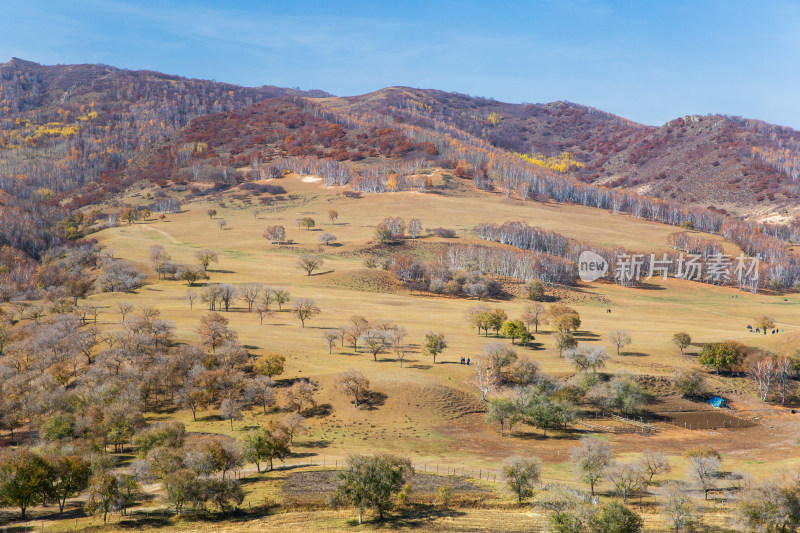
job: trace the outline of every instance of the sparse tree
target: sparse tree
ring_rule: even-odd
[[[543,305],[539,303],[530,303],[525,306],[521,319],[529,329],[532,324],[535,328],[534,333],[538,333],[538,326],[542,323],[545,318],[545,309]]]
[[[336,381],[336,385],[341,394],[353,398],[353,404],[356,410],[364,399],[369,390],[369,381],[361,372],[356,369],[351,369],[339,374]]]
[[[221,231],[227,227],[227,221],[224,219],[219,219],[217,222],[218,225]]]
[[[207,271],[210,264],[213,263],[218,263],[218,254],[212,250],[208,249],[202,249],[195,252],[195,257],[198,262],[205,272]]]
[[[123,324],[126,320],[127,315],[131,313],[134,309],[133,305],[127,302],[118,302],[117,307],[117,312],[121,315]]]
[[[291,387],[285,390],[284,395],[284,403],[289,407],[299,413],[303,411],[307,407],[315,405],[315,401],[313,396],[314,392],[314,388],[312,384],[306,381],[296,381]]]
[[[689,458],[689,463],[687,471],[687,477],[698,489],[703,491],[705,499],[708,499],[708,493],[714,488],[714,481],[719,475],[721,466],[720,461],[717,457],[709,456],[693,456]]]
[[[520,504],[526,498],[533,494],[534,484],[539,482],[541,471],[541,463],[538,458],[532,458],[512,457],[504,462],[503,467],[503,474],[506,484],[510,491],[516,495]]]
[[[775,320],[772,316],[768,315],[761,315],[756,317],[754,322],[758,328],[760,328],[763,334],[767,335],[767,330],[775,327]]]
[[[662,452],[659,452],[646,449],[641,454],[638,461],[639,466],[645,471],[648,476],[648,484],[652,484],[653,478],[655,476],[663,473],[667,473],[671,471],[671,466],[666,455]]]
[[[304,229],[309,230],[314,227],[315,227],[315,221],[313,218],[309,217],[303,217],[300,221],[300,226],[306,228]]]
[[[444,351],[447,347],[447,342],[443,333],[434,331],[425,332],[424,346],[423,348],[426,354],[432,356],[434,364],[436,363],[436,356]]]
[[[580,442],[580,446],[576,447],[571,450],[571,456],[582,480],[590,486],[592,496],[594,496],[594,489],[597,482],[606,476],[608,469],[612,463],[613,457],[609,446],[603,441],[594,437],[583,437]]]
[[[278,354],[267,354],[258,358],[255,362],[253,368],[253,372],[258,375],[265,376],[271,378],[283,373],[285,364],[285,356]]]
[[[413,238],[411,239],[416,239],[422,232],[422,222],[418,219],[414,218],[409,221],[408,225],[408,229],[409,235]]]
[[[314,317],[321,313],[320,309],[313,298],[298,298],[293,305],[292,310],[301,322],[302,327],[305,328],[305,321]]]
[[[619,355],[622,346],[628,346],[631,342],[631,337],[629,333],[625,330],[621,330],[617,329],[610,332],[608,336],[608,340],[617,347],[617,354]]]
[[[299,257],[297,264],[298,268],[306,272],[309,277],[314,271],[320,269],[324,262],[323,259],[317,256],[307,254]]]
[[[288,456],[290,452],[288,437],[285,434],[278,426],[272,424],[267,427],[248,432],[243,442],[243,454],[246,460],[256,464],[258,473],[261,473],[260,467],[261,463],[265,461],[269,462],[269,470],[273,470],[273,461],[276,459],[282,460]]]
[[[672,380],[675,387],[682,395],[689,398],[702,396],[706,392],[705,377],[700,372],[693,370],[676,370],[672,376]]]
[[[263,237],[267,240],[269,244],[275,243],[280,244],[285,241],[286,235],[285,227],[280,225],[273,225],[267,227],[263,233]]]
[[[698,521],[697,516],[698,512],[696,504],[690,499],[688,488],[682,482],[671,482],[666,489],[666,497],[661,506],[661,512],[665,515],[668,520],[672,530],[676,533],[689,533],[695,530],[695,526]]]
[[[685,332],[679,332],[674,334],[672,338],[672,342],[680,349],[681,354],[683,354],[685,349],[691,344],[691,338],[689,334]]]
[[[324,331],[321,336],[327,343],[329,347],[329,354],[332,354],[332,349],[335,345],[336,342],[339,338],[339,332],[336,330],[330,329]]]
[[[623,463],[613,463],[607,472],[607,477],[614,487],[614,492],[623,499],[623,503],[627,503],[628,498],[646,487],[645,473],[639,464]]]
[[[230,420],[230,429],[233,430],[233,421],[242,419],[243,403],[234,399],[224,399],[220,405],[220,416],[224,419]]]
[[[331,242],[335,242],[337,239],[335,235],[329,232],[325,232],[320,235],[319,235],[318,239],[319,241],[327,246],[330,245]]]
[[[370,456],[351,455],[348,459],[345,469],[340,473],[336,494],[337,501],[349,503],[357,507],[359,524],[363,523],[363,514],[366,509],[372,509],[378,514],[378,518],[382,520],[392,504],[392,495],[397,493],[402,489],[407,477],[413,474],[413,468],[409,460],[401,457],[384,454]]]
[[[571,349],[576,347],[578,343],[572,334],[568,332],[558,332],[555,337],[555,343],[559,350],[559,355],[562,356],[565,350]]]
[[[217,215],[217,211],[214,209],[209,209],[208,208],[207,213],[211,220],[212,219]]]
[[[281,287],[271,289],[272,300],[279,306],[279,311],[282,311],[282,306],[290,301],[290,295],[289,291]]]
[[[245,301],[250,312],[252,313],[255,303],[262,291],[262,285],[255,283],[248,283],[239,287],[238,293],[239,297]]]
[[[529,280],[525,285],[525,289],[528,299],[536,301],[540,301],[544,299],[545,293],[545,286],[542,281],[537,279]]]
[[[362,333],[360,339],[362,343],[369,351],[373,355],[374,361],[377,361],[377,355],[383,351],[387,346],[387,332],[377,328],[370,328]]]
[[[333,209],[328,210],[328,217],[331,224],[335,225],[339,215],[337,211]]]
[[[289,444],[293,444],[293,439],[296,434],[304,434],[308,432],[308,428],[306,424],[306,418],[298,412],[295,412],[284,417],[279,424],[280,429],[288,436]],[[313,406],[313,397],[310,401]]]

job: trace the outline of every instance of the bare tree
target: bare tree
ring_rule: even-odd
[[[196,293],[191,289],[187,289],[185,298],[190,304],[190,310],[194,309],[193,308],[193,304],[197,297]]]
[[[239,297],[245,301],[250,312],[252,312],[256,301],[262,290],[262,285],[255,283],[248,283],[240,286],[238,291]]]
[[[335,345],[336,342],[339,338],[339,332],[336,330],[331,329],[323,331],[322,338],[325,339],[329,346],[329,354],[332,354],[332,349]]]
[[[121,315],[123,324],[126,320],[126,316],[134,310],[134,306],[127,302],[117,302],[117,312]]]
[[[607,477],[614,487],[614,492],[622,498],[623,503],[627,503],[628,498],[632,495],[644,489],[646,483],[644,471],[639,464],[623,463],[613,463],[607,472]]]
[[[296,299],[292,309],[293,311],[301,322],[302,327],[304,328],[305,321],[318,315],[321,311],[313,298],[299,298]]]
[[[594,489],[597,482],[606,476],[608,469],[612,463],[613,457],[609,445],[600,439],[593,437],[585,437],[581,439],[580,446],[576,447],[571,450],[571,456],[581,478],[585,482],[589,484],[592,496],[594,496]]]
[[[678,482],[672,482],[667,486],[666,493],[666,498],[661,507],[662,513],[666,515],[675,533],[690,532],[694,531],[697,520],[698,509],[696,505],[689,496],[689,492],[685,484]]]
[[[525,305],[523,313],[521,316],[521,320],[525,323],[529,330],[532,324],[535,328],[534,333],[538,333],[538,326],[545,320],[545,307],[540,303],[529,303]]]
[[[224,219],[219,219],[217,222],[218,225],[221,231],[222,230],[227,226],[227,221]]]
[[[274,225],[272,226],[268,226],[263,233],[263,237],[267,240],[269,244],[275,243],[280,244],[285,241],[286,234],[284,226],[278,225]]]
[[[323,259],[317,256],[309,255],[307,254],[302,256],[298,259],[297,266],[302,270],[306,272],[309,277],[314,271],[320,269],[324,262]]]
[[[373,356],[375,362],[377,360],[377,355],[385,349],[387,345],[387,336],[385,331],[377,328],[370,328],[363,332],[360,338],[362,343]]]
[[[663,473],[667,473],[671,471],[671,466],[666,455],[662,452],[651,451],[650,449],[642,451],[638,463],[647,474],[648,476],[648,484],[652,484],[653,477]]]
[[[269,307],[263,304],[264,303],[260,303],[255,306],[255,311],[259,317],[260,325],[264,326],[263,325],[263,319],[273,314]]]
[[[719,475],[721,466],[720,461],[717,457],[707,456],[695,456],[689,458],[689,463],[687,471],[687,477],[698,489],[703,491],[705,499],[708,499],[708,492],[714,488],[714,481]]]
[[[320,235],[319,235],[318,239],[319,241],[327,246],[330,245],[331,242],[335,242],[337,239],[335,235],[329,232],[325,232]]]
[[[612,330],[608,335],[608,340],[617,347],[617,354],[619,355],[622,346],[627,346],[632,342],[630,334],[626,330]]]
[[[488,394],[492,392],[498,384],[500,380],[500,375],[499,370],[496,366],[496,359],[490,354],[485,351],[472,359],[471,364],[473,371],[473,382],[476,387],[481,392],[483,400],[487,401]]]
[[[422,222],[418,219],[414,218],[409,221],[408,225],[408,229],[409,235],[413,238],[411,239],[416,239],[422,232]]]
[[[284,391],[284,403],[289,407],[298,413],[302,412],[305,408],[315,405],[314,394],[314,386],[307,381],[296,381],[293,385]]]
[[[207,271],[210,264],[213,263],[218,263],[218,257],[217,253],[212,250],[208,249],[202,249],[195,252],[195,257],[200,265],[204,271]]]
[[[771,355],[765,355],[754,359],[749,362],[747,369],[748,376],[756,383],[760,399],[766,401],[772,382],[776,377],[776,372],[777,368],[775,357]]]
[[[336,383],[337,388],[342,394],[353,398],[354,407],[358,408],[360,403],[368,392],[369,388],[369,381],[358,369],[351,369],[341,373],[337,378]]]

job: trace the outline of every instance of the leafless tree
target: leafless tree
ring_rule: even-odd
[[[325,232],[320,235],[319,234],[318,240],[322,243],[326,245],[326,246],[331,244],[329,243],[336,241],[337,239],[335,235],[329,232]]]
[[[285,241],[286,234],[284,226],[278,225],[274,225],[272,226],[268,226],[264,232],[263,237],[267,240],[269,244],[275,243],[280,244]]]
[[[413,238],[411,239],[416,239],[422,232],[422,222],[418,219],[414,218],[409,221],[408,225],[408,229],[409,235]]]
[[[323,259],[317,256],[309,255],[307,254],[302,256],[298,259],[297,266],[302,270],[306,272],[309,277],[314,271],[320,269],[324,262]]]
[[[297,298],[292,308],[293,311],[301,322],[302,326],[304,329],[305,321],[318,315],[321,311],[313,298]]]
[[[647,449],[641,453],[638,463],[647,474],[648,476],[648,484],[651,484],[654,476],[671,471],[671,466],[666,455],[662,452],[658,452]]]
[[[190,304],[190,310],[194,309],[193,308],[193,304],[197,297],[196,293],[191,289],[187,289],[185,298]]]
[[[336,342],[339,338],[339,332],[336,330],[331,329],[323,331],[322,338],[325,339],[329,346],[329,354],[332,354],[332,349],[335,345]]]
[[[351,369],[341,373],[337,378],[336,385],[341,394],[354,398],[354,407],[357,409],[360,403],[364,398],[369,389],[369,381],[358,369]]]
[[[611,331],[608,335],[608,340],[617,347],[617,354],[620,354],[621,347],[629,345],[631,342],[631,336],[627,331],[618,329]]]
[[[246,302],[249,311],[252,312],[256,301],[262,290],[262,285],[255,283],[248,283],[239,287],[238,293],[240,298]]]

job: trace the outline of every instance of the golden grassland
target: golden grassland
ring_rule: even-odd
[[[549,431],[546,439],[536,430],[520,427],[513,438],[503,437],[477,413],[460,415],[481,398],[469,383],[471,368],[457,362],[480,352],[486,342],[499,339],[481,337],[465,322],[464,313],[476,300],[415,294],[393,285],[389,291],[379,271],[364,269],[365,249],[374,246],[374,226],[387,216],[418,217],[426,228],[445,227],[457,230],[458,239],[426,237],[392,250],[397,253],[431,254],[450,243],[477,242],[468,232],[475,223],[519,220],[596,244],[649,252],[668,251],[667,236],[676,229],[590,208],[509,200],[501,196],[464,190],[452,195],[397,192],[354,199],[343,197],[341,188],[328,188],[290,176],[279,181],[297,199],[263,208],[256,218],[251,211],[256,205],[225,198],[224,204],[194,201],[164,221],[150,220],[100,231],[94,236],[116,256],[147,266],[149,247],[159,243],[179,262],[194,263],[194,252],[206,247],[219,253],[219,263],[210,267],[210,283],[259,283],[283,286],[295,297],[314,297],[323,312],[303,327],[289,311],[276,312],[262,324],[239,303],[227,314],[242,343],[253,348],[255,355],[276,351],[288,357],[284,378],[306,377],[318,384],[318,402],[330,406],[329,416],[310,418],[311,433],[298,437],[295,451],[303,457],[286,462],[340,463],[352,452],[389,451],[408,455],[416,465],[496,471],[503,459],[514,454],[539,456],[544,462],[543,478],[576,484],[567,455],[582,432]],[[732,339],[780,353],[794,352],[800,330],[799,297],[746,293],[727,288],[676,280],[651,280],[645,288],[622,288],[609,283],[586,284],[564,294],[566,301],[580,312],[582,320],[581,342],[603,344],[612,356],[606,371],[668,377],[676,367],[697,367],[694,354],[702,342]],[[675,466],[669,478],[682,479],[685,449],[709,443],[723,453],[725,471],[748,471],[761,478],[775,471],[796,468],[798,424],[788,410],[757,403],[746,380],[709,378],[743,415],[764,417],[757,427],[738,430],[688,430],[662,424],[656,436],[603,434],[623,460],[648,447],[666,451]],[[198,299],[190,311],[184,282],[153,278],[136,294],[97,294],[89,300],[103,308],[100,327],[112,327],[119,320],[113,309],[119,300],[160,309],[162,317],[174,322],[179,341],[198,342],[196,329],[206,308]],[[371,354],[337,346],[329,356],[327,343],[320,337],[323,330],[345,324],[353,313],[373,319],[390,319],[407,328],[413,349],[402,368],[391,352],[380,354],[376,363]],[[450,515],[431,513],[387,528],[447,531],[486,530],[518,531],[536,529],[545,519],[530,508],[459,509]],[[351,527],[353,515],[346,511],[314,510],[292,512],[255,520],[214,524],[180,523],[169,527],[182,531],[208,530],[233,531],[268,530],[319,531]],[[196,422],[189,411],[149,413],[148,420],[175,419],[185,422],[188,431],[241,437],[248,429],[280,416],[253,409],[231,427],[213,411],[199,412]],[[336,392],[333,383],[338,372],[356,367],[370,379],[372,389],[385,395],[385,401],[369,410],[356,410]],[[518,348],[518,354],[538,361],[544,371],[561,376],[573,373],[554,346],[553,335],[545,329],[536,336],[537,349]],[[249,500],[277,499],[275,474],[252,475],[254,482],[245,484]],[[434,363],[419,349],[425,331],[444,331],[450,347]],[[784,334],[767,336],[748,333],[745,328],[755,315],[773,314]],[[299,254],[313,252],[326,259],[321,271],[309,277],[295,267]],[[261,235],[266,225],[284,224],[293,245],[268,245]],[[628,329],[634,341],[619,356],[605,338],[611,329]],[[670,340],[675,331],[689,331],[695,344],[682,356]],[[523,311],[524,299],[487,302],[515,318]],[[706,524],[724,525],[725,508],[708,507]],[[664,527],[652,509],[643,508],[649,531]],[[337,246],[322,246],[317,240],[322,230],[336,234]],[[295,219],[310,216],[317,221],[314,230],[298,229]],[[128,203],[144,202],[141,191],[122,200]],[[328,223],[328,209],[338,210],[338,224]],[[206,213],[209,207],[218,210],[214,221]],[[221,217],[228,222],[224,230],[216,224]],[[726,244],[727,252],[738,253],[734,246]]]

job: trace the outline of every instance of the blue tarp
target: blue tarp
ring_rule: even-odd
[[[727,405],[724,399],[716,396],[706,401],[708,403],[715,407],[722,408],[727,408]]]

